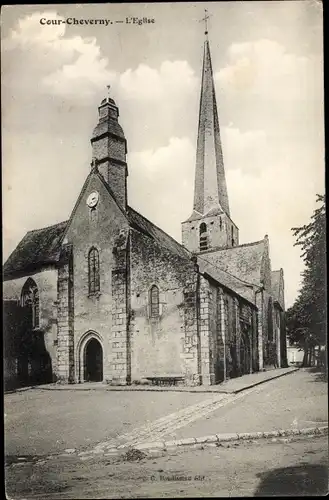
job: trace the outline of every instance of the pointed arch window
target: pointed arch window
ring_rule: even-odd
[[[207,250],[208,248],[208,232],[206,222],[205,224],[204,222],[200,224],[199,233],[199,239],[200,247],[200,251]]]
[[[150,316],[151,318],[155,318],[159,317],[160,310],[159,305],[159,288],[155,285],[153,285],[150,290]]]
[[[35,282],[31,277],[25,283],[22,289],[21,300],[21,305],[28,310],[30,318],[31,324],[32,329],[39,328],[39,295],[38,288]]]
[[[94,247],[92,247],[89,252],[88,257],[88,276],[89,290],[89,294],[94,294],[100,291],[100,273],[99,258],[99,254],[98,250]]]

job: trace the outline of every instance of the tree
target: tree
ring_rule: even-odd
[[[311,362],[312,352],[314,352],[315,346],[320,346],[326,344],[326,261],[325,256],[326,248],[325,239],[326,231],[325,216],[326,212],[324,195],[317,195],[317,203],[321,204],[314,212],[308,224],[298,228],[292,228],[293,233],[296,238],[295,246],[300,246],[302,250],[302,257],[305,264],[305,268],[302,274],[302,285],[297,298],[292,307],[287,310],[287,322],[288,336],[291,342],[296,344],[304,349],[304,356],[303,365],[308,366]]]

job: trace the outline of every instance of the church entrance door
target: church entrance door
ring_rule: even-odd
[[[85,348],[85,371],[84,378],[86,382],[99,382],[103,380],[103,352],[102,347],[100,343],[96,338],[90,339]]]
[[[241,375],[246,374],[248,374],[250,369],[250,352],[247,334],[243,333],[241,337],[240,350],[240,363]]]

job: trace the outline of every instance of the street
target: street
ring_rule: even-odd
[[[262,440],[251,443],[227,444],[202,450],[184,450],[158,457],[147,457],[139,461],[126,461],[114,458],[96,457],[91,461],[82,462],[75,458],[59,458],[37,464],[29,463],[16,463],[6,467],[6,486],[8,498],[59,499],[134,498],[216,497],[239,496],[322,495],[328,492],[328,448],[327,437],[312,437],[283,442]]]
[[[326,436],[308,436],[225,443],[197,449],[188,448],[167,452],[148,453],[130,457],[129,446],[159,439],[198,437],[215,433],[266,431],[281,429],[299,429],[327,425],[328,413],[327,384],[317,373],[304,369],[235,394],[127,391],[123,392],[32,389],[5,395],[5,427],[6,483],[7,493],[10,498],[134,498],[184,496],[233,496],[293,494],[315,494],[327,490],[328,444]],[[128,455],[114,456],[107,452],[107,445],[125,445]]]
[[[326,424],[328,420],[327,384],[318,379],[318,374],[305,370],[301,370],[247,390],[235,395],[202,393],[154,392],[61,391],[36,389],[4,395],[6,455],[44,455],[62,452],[66,449],[85,450],[105,441],[113,444],[118,444],[151,441],[163,438],[169,439],[202,436],[216,433],[266,431],[289,428],[303,428]]]

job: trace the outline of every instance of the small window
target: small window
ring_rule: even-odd
[[[232,245],[233,247],[235,242],[234,237],[234,229],[232,225],[231,227],[231,235]]]
[[[88,274],[89,290],[89,294],[93,294],[100,291],[100,285],[99,262],[99,254],[98,250],[94,247],[92,247],[89,252],[88,257]]]
[[[39,295],[37,286],[33,279],[29,278],[24,285],[22,290],[21,301],[21,305],[29,310],[32,329],[39,328]]]
[[[155,318],[159,317],[159,290],[157,286],[153,285],[150,290],[150,317]]]
[[[97,207],[94,207],[90,208],[89,217],[90,215],[90,221],[93,223],[97,222],[98,218],[98,216]]]
[[[200,251],[207,250],[208,248],[208,237],[207,226],[204,222],[200,224],[199,233]]]
[[[222,219],[220,216],[219,221],[219,225],[221,231],[222,229],[222,224],[223,226]]]

